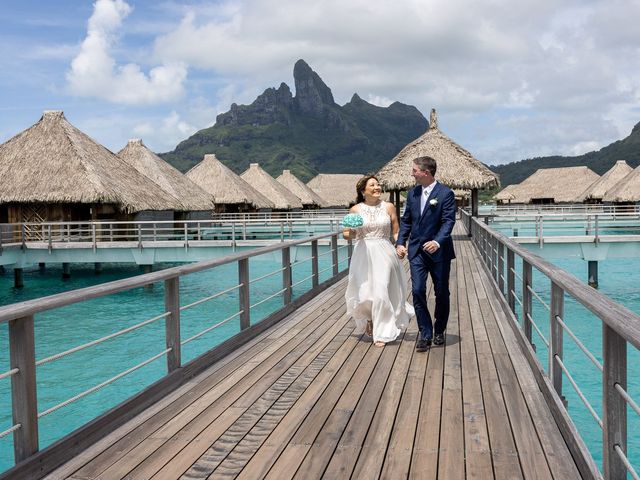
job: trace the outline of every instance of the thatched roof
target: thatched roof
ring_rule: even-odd
[[[182,206],[179,201],[110,151],[70,124],[61,111],[45,111],[39,122],[0,145],[0,203],[59,203],[114,204],[119,210],[129,213],[147,210],[180,210]]]
[[[299,198],[260,167],[258,163],[251,163],[249,168],[241,174],[241,178],[246,181],[275,204],[275,208],[281,210],[298,209],[302,209],[302,202]]]
[[[413,160],[424,155],[430,156],[436,160],[437,164],[436,180],[452,188],[461,189],[476,189],[491,188],[499,186],[498,176],[464,149],[453,141],[438,129],[436,112],[432,108],[429,128],[426,133],[403,148],[391,161],[381,168],[377,175],[385,191],[394,190],[404,190],[413,187],[416,183],[411,174]]]
[[[504,188],[499,192],[493,196],[493,199],[498,201],[505,202],[510,202],[517,203],[516,198],[515,191],[519,184],[511,184]]]
[[[589,200],[602,200],[606,192],[614,187],[634,169],[623,160],[618,160],[611,169],[605,173],[574,200],[577,202],[581,202]]]
[[[360,174],[319,174],[307,183],[308,187],[325,200],[325,205],[329,207],[348,207],[356,203],[357,192],[356,191],[356,183],[364,176]]]
[[[574,202],[578,195],[585,190],[600,177],[586,166],[578,166],[576,167],[570,167],[539,169],[533,174],[519,184],[514,186],[511,192],[515,197],[512,203],[531,203],[536,199],[551,199],[555,203],[569,203]]]
[[[217,205],[246,204],[251,205],[257,209],[267,209],[274,208],[274,203],[257,191],[243,179],[218,160],[214,154],[206,154],[202,161],[189,170],[186,174],[188,178],[214,197],[214,201]]]
[[[470,198],[471,194],[471,191],[466,189],[453,189],[454,194],[456,199],[466,199]]]
[[[607,191],[603,197],[603,201],[610,202],[640,202],[640,165],[633,170],[613,187]]]
[[[323,207],[327,204],[320,196],[294,175],[288,170],[283,170],[282,174],[276,178],[277,181],[299,198],[304,206],[314,206]]]
[[[214,210],[213,196],[205,191],[179,171],[147,148],[140,139],[132,139],[117,155],[127,163],[152,180],[162,188],[180,201],[183,206],[181,211],[197,211]]]

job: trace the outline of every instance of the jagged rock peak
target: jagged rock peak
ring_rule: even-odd
[[[640,133],[640,122],[633,127],[632,132],[633,133]]]
[[[324,105],[332,106],[335,105],[334,99],[331,90],[322,80],[318,74],[314,72],[304,60],[300,59],[296,63],[294,67],[294,77],[296,93],[294,100],[299,111],[317,115],[322,114]]]

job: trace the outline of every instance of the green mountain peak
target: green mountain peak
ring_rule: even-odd
[[[259,163],[270,175],[279,176],[284,169],[288,169],[302,180],[307,181],[318,173],[362,173],[375,171],[390,160],[407,144],[422,134],[428,128],[428,122],[415,107],[395,102],[388,107],[381,107],[370,104],[355,94],[345,106],[336,105],[331,90],[304,60],[298,60],[294,67],[295,97],[286,83],[281,83],[279,88],[268,88],[249,105],[232,104],[229,111],[218,115],[215,125],[199,131],[179,144],[174,151],[159,155],[184,172],[201,161],[205,154],[214,153],[218,159],[237,173],[242,173],[252,163]]]

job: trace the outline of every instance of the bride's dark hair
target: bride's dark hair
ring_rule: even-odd
[[[367,182],[371,179],[374,179],[379,182],[378,178],[374,175],[366,175],[359,180],[356,185],[357,197],[357,203],[364,202],[364,195],[363,193],[366,187]]]

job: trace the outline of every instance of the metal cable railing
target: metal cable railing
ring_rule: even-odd
[[[566,333],[568,333],[571,338],[587,357],[602,373],[604,371],[603,366],[595,357],[584,345],[575,335],[572,331],[564,322],[560,316],[556,315],[556,320]]]
[[[589,412],[599,425],[602,430],[603,428],[603,423],[601,419],[595,411],[590,403],[581,390],[568,370],[560,358],[557,355],[553,357],[555,361],[560,367],[583,403]]]
[[[231,320],[241,315],[243,312],[242,310],[229,317],[225,319],[186,339],[181,341],[181,345],[185,345],[198,338],[223,325],[227,323]]]

